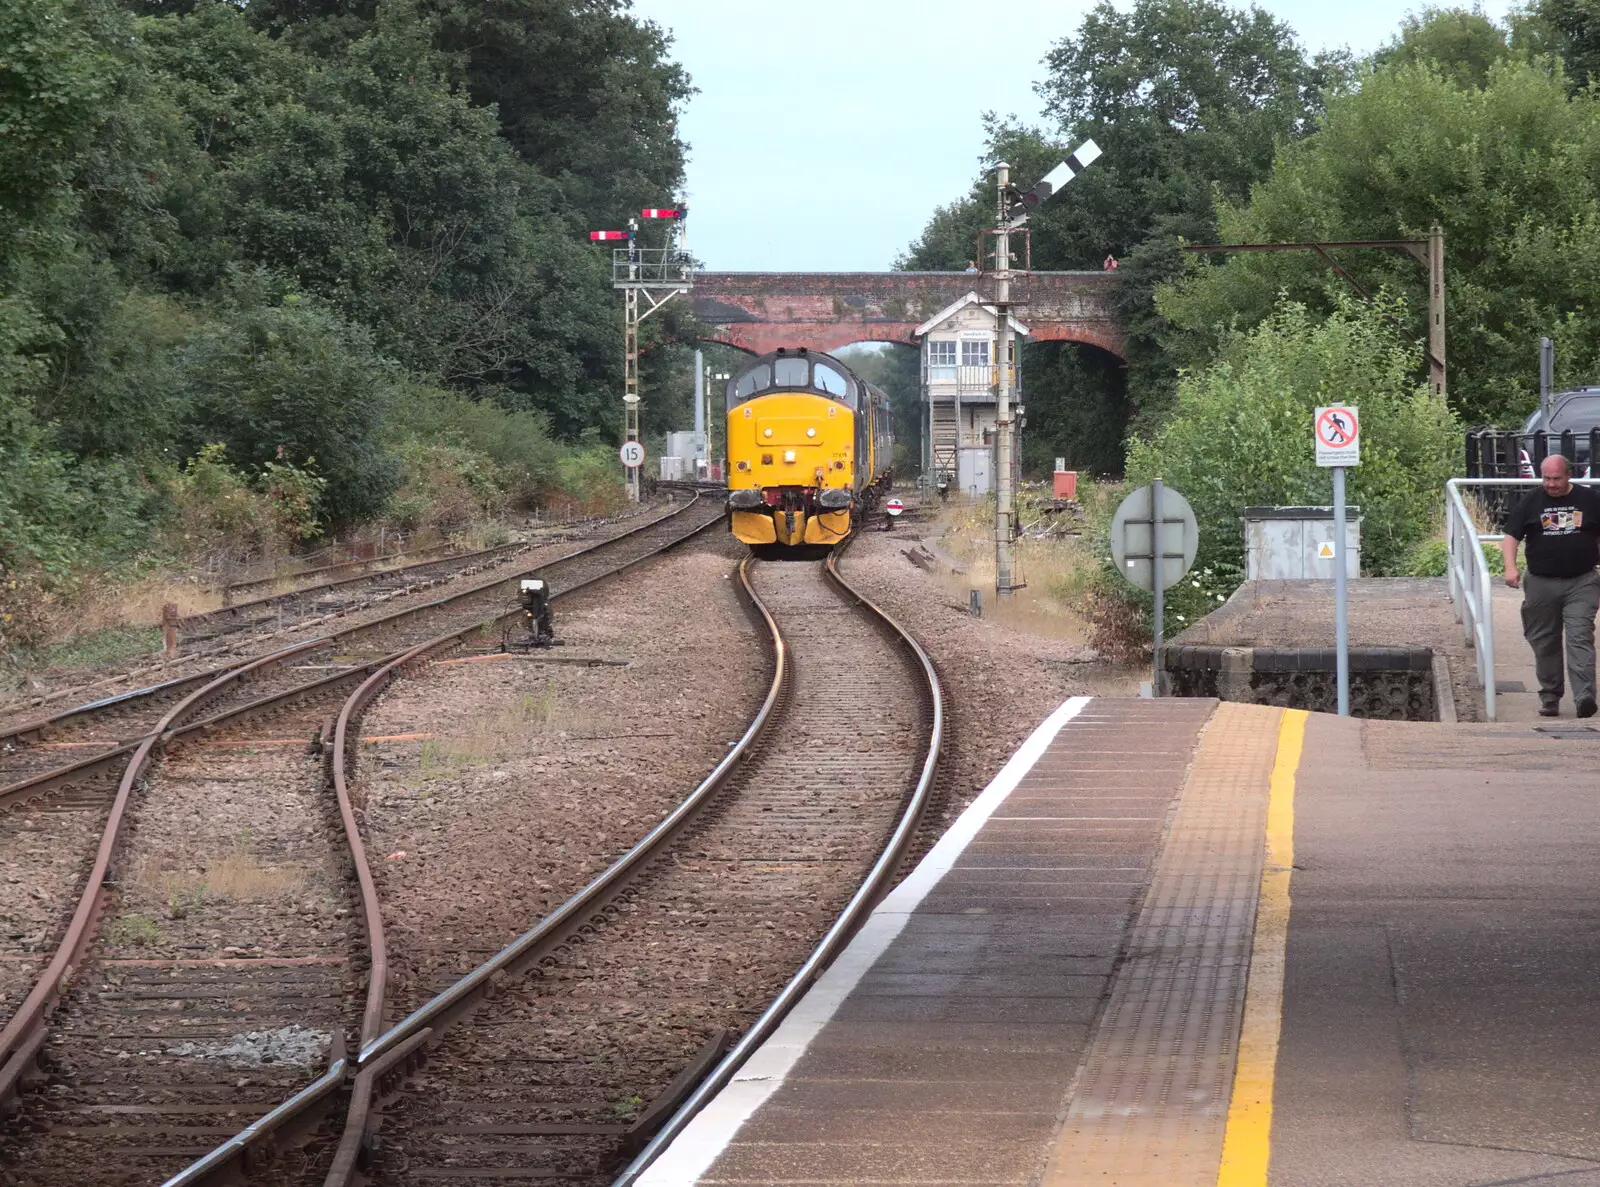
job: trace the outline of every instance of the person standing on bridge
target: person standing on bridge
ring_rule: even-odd
[[[1507,585],[1525,590],[1521,614],[1526,638],[1534,653],[1542,716],[1557,717],[1563,690],[1563,634],[1565,638],[1565,674],[1570,677],[1576,715],[1582,719],[1596,714],[1595,617],[1600,608],[1600,495],[1572,483],[1570,460],[1556,453],[1540,463],[1541,486],[1524,497],[1511,512],[1501,544]],[[1516,558],[1518,542],[1526,543],[1527,573],[1519,576]]]

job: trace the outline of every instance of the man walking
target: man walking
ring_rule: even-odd
[[[1525,590],[1521,614],[1526,638],[1534,653],[1542,716],[1557,717],[1563,690],[1563,637],[1565,633],[1565,667],[1571,682],[1576,715],[1582,719],[1596,714],[1595,618],[1600,606],[1600,542],[1600,495],[1572,484],[1570,461],[1557,453],[1544,459],[1540,467],[1541,485],[1515,505],[1501,543],[1507,585]],[[1519,580],[1516,558],[1518,542],[1525,542],[1527,573]]]

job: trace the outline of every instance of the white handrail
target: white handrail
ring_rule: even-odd
[[[1449,590],[1457,621],[1463,624],[1466,640],[1475,650],[1477,679],[1484,692],[1485,713],[1489,722],[1496,719],[1493,622],[1489,570],[1480,545],[1479,534],[1462,498],[1459,479],[1450,479],[1446,485],[1446,526]]]
[[[1446,536],[1449,554],[1447,569],[1449,589],[1457,621],[1463,624],[1466,639],[1474,648],[1476,655],[1476,675],[1484,694],[1486,719],[1496,721],[1495,655],[1491,576],[1481,546],[1484,541],[1500,541],[1502,533],[1479,533],[1462,497],[1463,488],[1533,487],[1541,481],[1534,478],[1498,479],[1452,478],[1446,482]],[[1600,478],[1574,479],[1574,485],[1597,486]]]

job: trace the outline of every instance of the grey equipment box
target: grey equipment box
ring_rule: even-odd
[[[1247,507],[1243,514],[1247,580],[1278,579],[1333,579],[1335,572],[1331,551],[1334,536],[1333,509],[1327,506],[1271,507]],[[1360,574],[1360,540],[1361,518],[1357,507],[1346,507],[1346,576],[1356,579]]]

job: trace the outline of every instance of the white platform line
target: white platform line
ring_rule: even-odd
[[[1043,755],[1062,728],[1092,702],[1090,697],[1073,697],[1061,705],[1032,734],[905,879],[881,902],[841,955],[808,992],[771,1037],[754,1054],[735,1078],[703,1109],[640,1178],[640,1187],[680,1187],[697,1182],[733,1140],[740,1127],[775,1093],[835,1012],[902,930],[921,901],[953,867],[973,838]]]

